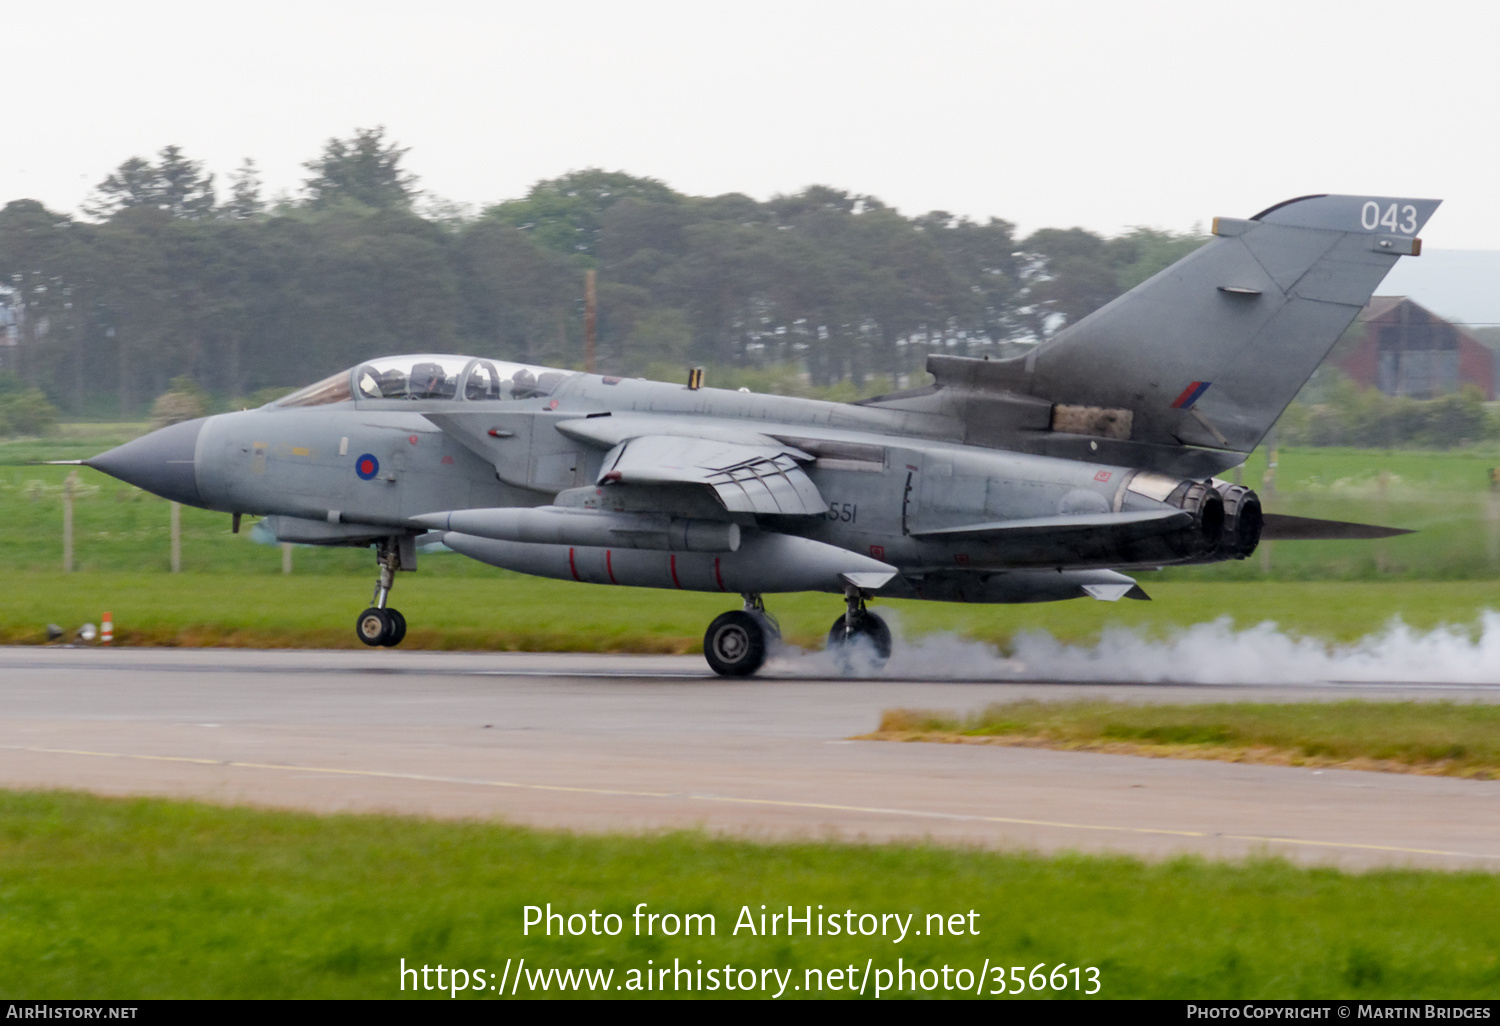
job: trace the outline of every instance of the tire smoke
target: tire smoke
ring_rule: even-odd
[[[1271,621],[1238,630],[1229,617],[1174,630],[1159,638],[1134,628],[1107,628],[1094,644],[1066,644],[1044,630],[1019,633],[1008,655],[993,646],[946,633],[907,637],[890,609],[880,609],[898,639],[891,660],[877,668],[873,650],[855,655],[851,674],[843,674],[828,653],[783,649],[766,669],[802,675],[961,680],[1249,684],[1312,684],[1328,682],[1365,682],[1467,684],[1500,684],[1500,613],[1485,610],[1472,627],[1444,625],[1428,631],[1415,630],[1397,618],[1378,631],[1347,644],[1293,636]]]

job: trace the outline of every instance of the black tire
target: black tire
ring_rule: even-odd
[[[391,626],[386,638],[380,643],[386,647],[394,647],[400,644],[406,635],[407,631],[407,623],[405,617],[398,610],[388,607],[385,611],[390,619]]]
[[[391,633],[392,621],[387,610],[371,607],[362,612],[356,620],[356,634],[363,643],[373,647],[385,644],[385,638]]]
[[[711,668],[720,676],[742,677],[754,674],[765,662],[767,643],[767,629],[763,619],[741,609],[720,614],[710,625],[705,634],[704,643],[704,654]]]
[[[841,670],[847,674],[854,669],[855,645],[862,640],[870,643],[865,652],[873,654],[875,660],[872,668],[877,669],[884,665],[892,653],[893,643],[891,632],[885,622],[878,615],[864,610],[856,616],[851,629],[844,616],[840,616],[831,627],[828,637],[828,651],[833,655]]]

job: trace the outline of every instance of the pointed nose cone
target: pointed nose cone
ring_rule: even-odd
[[[87,460],[84,464],[167,499],[194,506],[202,505],[195,469],[195,449],[198,437],[208,418],[201,418],[165,427]]]

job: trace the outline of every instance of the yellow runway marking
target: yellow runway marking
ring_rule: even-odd
[[[854,806],[835,804],[781,800],[699,795],[685,795],[691,799],[720,802],[869,813],[1039,826],[1073,829],[1196,837],[1212,836],[1206,832],[1088,824],[969,814]]]
[[[190,764],[221,767],[444,783],[496,788],[589,794],[618,797],[673,798],[723,804],[738,804],[961,821],[1045,827],[1087,831],[1200,838],[1220,837],[1225,840],[1487,860],[1500,859],[1498,855],[1384,845],[1291,838],[1267,835],[1224,834],[1196,831],[1081,823],[984,815],[702,794],[645,791],[537,784],[435,775],[290,764],[259,763],[198,758],[9,745],[0,745],[0,750]]]
[[[670,792],[633,791],[552,785],[546,785],[422,774],[312,766],[296,764],[272,764],[195,758],[7,745],[0,745],[0,750],[21,751],[49,754],[61,754],[161,762],[179,762],[210,766],[324,774],[460,784],[487,787],[583,793],[615,796],[659,798],[678,797]]]

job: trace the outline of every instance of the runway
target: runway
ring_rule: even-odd
[[[480,817],[585,831],[687,828],[760,839],[833,837],[874,842],[927,840],[1002,849],[1109,851],[1156,858],[1182,852],[1229,858],[1265,854],[1350,867],[1394,865],[1500,869],[1500,782],[995,747],[851,741],[876,726],[881,710],[896,706],[962,710],[1020,697],[1067,698],[1104,695],[1130,701],[1333,700],[1351,697],[1500,701],[1500,687],[1480,685],[1152,685],[816,678],[795,664],[770,665],[768,675],[745,681],[716,679],[699,658],[540,654],[129,649],[0,648],[0,787],[72,787],[112,795],[158,795],[319,811],[378,811],[446,817]]]

